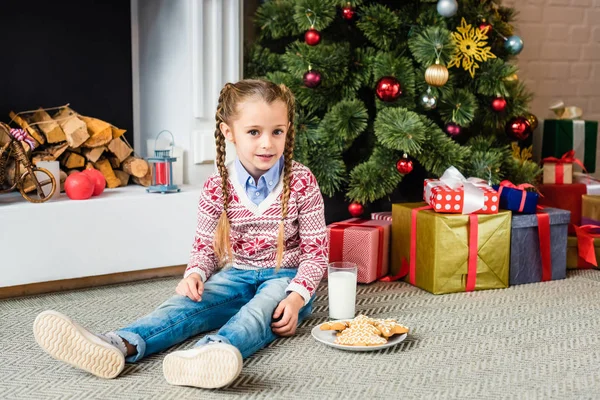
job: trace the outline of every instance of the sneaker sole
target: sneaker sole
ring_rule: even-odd
[[[90,333],[63,314],[53,311],[45,311],[38,315],[33,326],[34,335],[37,343],[49,354],[54,358],[86,371],[96,376],[107,379],[115,378],[123,370],[125,362],[123,354],[116,348]]]
[[[172,353],[166,356],[163,362],[163,370],[164,376],[169,384],[183,386],[190,386],[209,389],[223,387],[234,381],[240,373],[242,368],[242,357],[239,351],[234,347],[228,345],[214,344],[203,346],[198,353],[191,357],[185,357],[181,356],[176,353]]]

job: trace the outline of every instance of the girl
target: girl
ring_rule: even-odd
[[[217,174],[209,177],[202,191],[198,208],[198,223],[190,260],[183,278],[176,287],[176,295],[161,305],[152,313],[117,331],[96,336],[57,311],[45,311],[36,318],[33,329],[38,344],[53,357],[103,378],[114,378],[123,370],[125,361],[134,362],[146,356],[159,352],[200,333],[220,328],[216,335],[206,335],[192,349],[170,353],[163,361],[164,376],[170,384],[211,388],[222,387],[232,382],[240,373],[243,360],[270,343],[277,337],[294,335],[298,323],[311,312],[312,299],[326,268],[328,257],[328,242],[325,224],[323,200],[314,176],[305,166],[293,161],[295,105],[293,95],[286,86],[260,80],[243,80],[234,84],[227,83],[220,93],[216,115]],[[225,139],[235,144],[237,158],[231,165],[225,165]]]

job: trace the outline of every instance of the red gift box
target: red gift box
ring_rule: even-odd
[[[371,219],[374,220],[379,220],[392,221],[392,213],[390,212],[376,212],[371,214]]]
[[[579,226],[581,222],[582,204],[582,196],[587,193],[587,188],[585,184],[576,183],[572,184],[542,184],[538,186],[538,190],[542,195],[539,199],[539,205],[562,209],[571,211],[571,218],[569,228],[569,233],[575,233],[573,225]]]
[[[355,218],[332,224],[327,226],[330,244],[329,262],[343,261],[357,263],[357,282],[362,283],[370,283],[386,275],[389,269],[389,253],[391,226],[391,222],[380,220],[366,220]]]
[[[465,179],[463,175],[454,167],[450,167],[444,173],[440,179],[425,179],[424,184],[424,201],[428,203],[432,207],[434,211],[443,213],[480,214],[497,214],[499,209],[499,194],[483,180],[478,178],[471,178]]]

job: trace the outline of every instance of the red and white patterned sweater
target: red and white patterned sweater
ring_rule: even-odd
[[[316,179],[309,169],[303,165],[293,161],[290,181],[290,197],[288,203],[288,215],[284,223],[285,244],[282,268],[298,268],[298,272],[287,288],[286,292],[294,291],[303,296],[306,305],[315,292],[325,272],[328,261],[328,239],[324,215],[324,204]],[[275,268],[278,230],[281,217],[281,199],[283,184],[283,173],[278,184],[259,205],[252,203],[239,183],[234,165],[230,164],[228,168],[229,203],[228,214],[231,227],[231,241],[233,253],[233,267],[241,269]],[[198,208],[198,222],[193,246],[189,262],[184,275],[185,278],[196,271],[204,282],[219,269],[213,246],[214,235],[217,223],[223,209],[221,178],[218,174],[213,174],[205,183],[201,195]]]

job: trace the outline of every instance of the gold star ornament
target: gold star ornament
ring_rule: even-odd
[[[485,31],[480,30],[478,27],[474,27],[470,24],[467,24],[463,16],[461,22],[461,26],[457,28],[457,32],[453,32],[452,35],[457,44],[455,53],[448,67],[458,67],[463,66],[464,70],[469,72],[472,78],[474,78],[475,70],[479,68],[478,62],[483,62],[496,57],[491,51],[491,46],[486,46],[488,38]]]

